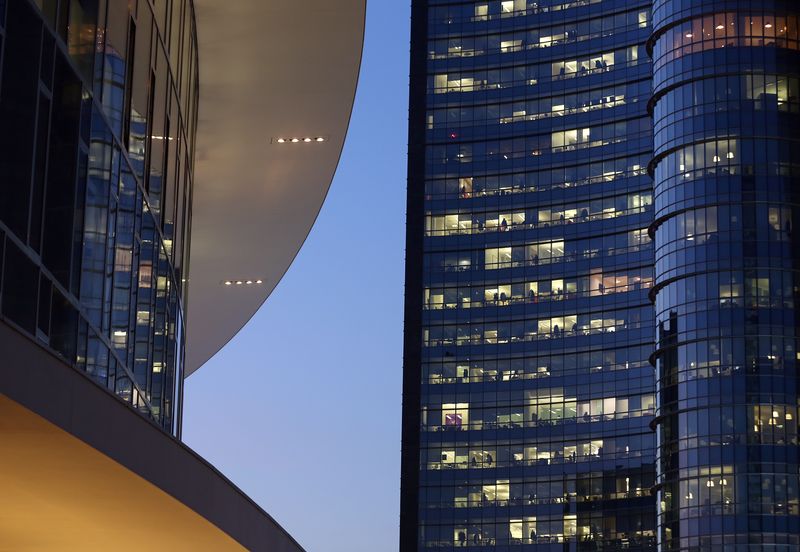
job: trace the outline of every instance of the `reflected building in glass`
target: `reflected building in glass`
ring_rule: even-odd
[[[197,106],[197,46],[190,1],[150,3],[88,0],[10,0],[0,3],[0,45],[2,49],[2,76],[0,82],[0,250],[2,254],[2,319],[90,377],[172,434],[179,434],[184,340],[183,306],[192,177],[193,145]]]
[[[656,436],[649,426],[655,412],[655,376],[649,358],[654,349],[654,311],[648,295],[654,280],[654,251],[648,228],[653,222],[653,183],[646,170],[652,154],[652,122],[648,110],[653,70],[645,46],[651,34],[651,1],[618,0],[413,1],[401,539],[401,550],[493,549],[656,550],[656,503],[649,492],[655,483]]]

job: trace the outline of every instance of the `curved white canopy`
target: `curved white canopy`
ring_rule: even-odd
[[[255,313],[283,276],[308,234],[326,196],[342,150],[357,85],[364,34],[366,0],[305,0],[301,3],[272,0],[195,0],[199,54],[199,117],[197,131],[187,331],[187,377],[229,341]]]

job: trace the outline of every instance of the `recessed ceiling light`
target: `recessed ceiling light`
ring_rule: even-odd
[[[244,282],[240,280],[235,282],[237,286],[238,285],[242,285],[243,283]]]
[[[308,137],[304,138],[303,141],[307,143],[312,141],[312,139]]]
[[[318,142],[324,142],[325,140],[325,138],[323,137],[317,137],[316,140]]]
[[[715,27],[718,30],[722,30],[724,29],[724,25],[720,24]]]
[[[299,138],[292,138],[291,141],[292,143],[296,143],[300,141]]]
[[[262,284],[263,282],[263,281],[259,279],[260,280],[256,280],[257,285],[258,284]]]
[[[285,143],[286,140],[283,138],[278,138],[276,141],[279,143]]]
[[[225,280],[224,285],[228,286],[232,285],[233,282],[231,281],[226,281]]]

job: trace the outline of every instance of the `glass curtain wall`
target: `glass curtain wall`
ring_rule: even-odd
[[[188,260],[193,148],[197,105],[197,53],[192,4],[187,0],[0,0],[0,313],[1,319],[85,374],[169,432],[179,434],[185,288]]]
[[[655,222],[650,229],[656,248],[654,296],[657,320],[658,416],[656,420],[659,444],[657,488],[661,551],[800,550],[800,505],[797,421],[798,393],[797,303],[800,279],[796,233],[800,184],[800,64],[797,2],[758,2],[657,0],[654,4],[654,33],[649,45],[654,65],[654,117],[655,157],[650,167],[655,179]]]
[[[412,48],[401,541],[401,550],[655,549],[656,505],[649,492],[655,481],[655,435],[649,426],[655,411],[655,377],[649,358],[653,350],[654,316],[648,294],[653,282],[653,245],[647,230],[653,220],[653,189],[646,168],[652,156],[652,124],[646,107],[651,95],[651,64],[645,46],[651,32],[651,2],[625,0],[418,1],[412,7]]]

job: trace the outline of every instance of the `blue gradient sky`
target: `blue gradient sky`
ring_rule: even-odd
[[[185,383],[184,440],[275,517],[309,552],[379,552],[397,549],[399,513],[402,339],[409,16],[409,0],[369,0],[365,47],[357,98],[345,149],[329,195],[314,228],[291,268],[261,310],[227,347]]]

